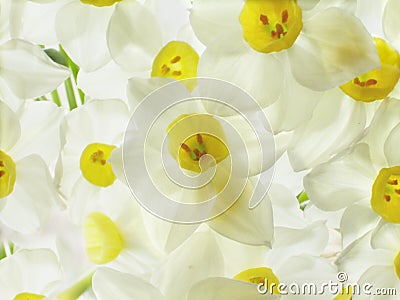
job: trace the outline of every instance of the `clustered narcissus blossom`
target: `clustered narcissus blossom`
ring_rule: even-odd
[[[0,0],[0,300],[59,299],[223,300],[290,299],[398,299],[400,288],[400,86],[400,0],[390,0],[18,0]],[[160,133],[143,132],[149,139],[143,149],[127,149],[133,157],[143,150],[152,183],[169,198],[182,203],[198,203],[210,195],[225,203],[232,194],[222,194],[228,181],[244,185],[236,202],[216,218],[193,224],[183,224],[159,218],[140,205],[126,175],[124,140],[131,117],[151,93],[172,82],[192,100],[169,107],[154,122]],[[203,87],[198,77],[214,78],[232,83],[254,98],[260,109],[245,113],[267,116],[275,139],[275,165],[259,156],[258,146],[266,141],[256,136],[239,111],[223,108],[198,95]],[[175,184],[164,170],[162,155],[167,155],[176,168],[189,177],[200,180],[207,157],[213,156],[215,173],[209,185],[193,190]],[[235,129],[245,145],[250,167],[246,179],[231,177],[231,159],[237,145],[226,131],[225,122]],[[278,288],[279,284],[315,285],[319,289],[329,282],[372,285],[370,295],[342,285],[335,290],[313,295],[288,293]],[[256,182],[267,172],[276,173],[267,192],[254,209],[249,208],[250,199],[259,192]],[[156,197],[144,184],[140,194]],[[141,118],[146,119],[156,107],[149,107]],[[340,280],[338,272],[346,272],[347,280]],[[257,128],[267,136],[270,128]],[[158,147],[165,141],[167,151]]]

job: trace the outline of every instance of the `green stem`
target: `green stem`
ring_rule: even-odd
[[[14,244],[10,242],[4,241],[0,247],[0,260],[13,254],[14,252]]]
[[[79,66],[75,64],[65,51],[61,45],[59,47],[60,52],[66,59],[68,63],[68,67],[69,67],[72,73],[75,83],[76,85],[77,83],[77,77],[80,70]],[[84,104],[85,99],[85,95],[81,89],[78,89],[79,96],[81,101],[81,104]]]
[[[83,105],[85,101],[85,95],[81,89],[78,89],[79,97],[80,95],[81,104]]]
[[[76,108],[77,108],[77,105],[74,90],[71,78],[69,78],[64,81],[64,83],[66,92],[69,105],[69,107],[71,111]]]
[[[61,103],[59,95],[57,90],[53,90],[51,93],[52,99],[55,104],[60,107],[61,107]]]
[[[57,300],[69,300],[76,299],[80,296],[90,287],[92,283],[92,279],[94,272],[92,272],[86,276],[82,279],[69,288],[67,289],[57,296]]]
[[[6,252],[4,246],[5,245],[1,246],[0,247],[0,260],[1,260],[6,257],[7,257]]]
[[[308,196],[305,191],[304,189],[296,198],[297,198],[300,205],[300,207],[303,211],[305,207],[308,204],[309,200]]]

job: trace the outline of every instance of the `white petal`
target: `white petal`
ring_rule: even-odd
[[[383,101],[382,101],[372,120],[367,133],[365,140],[369,145],[372,160],[379,168],[387,166],[387,158],[385,155],[385,143],[388,139],[391,132],[400,122],[400,116],[397,112],[400,108],[400,100],[389,98]],[[392,161],[396,161],[397,157],[390,151],[393,149],[386,148],[388,155]],[[391,141],[388,141],[388,146],[392,144],[392,138],[390,138]],[[393,132],[393,138],[396,134],[396,131]]]
[[[209,226],[224,236],[242,243],[253,245],[269,245],[273,236],[273,225],[271,204],[268,196],[264,197],[260,204],[253,209],[249,209],[249,202],[254,188],[250,181],[246,186],[243,192],[235,203],[224,213],[209,222]]]
[[[82,229],[82,227],[72,224],[67,212],[64,210],[64,215],[57,224],[61,228],[55,232],[57,232],[56,247],[59,259],[63,269],[63,274],[66,281],[72,281],[71,284],[77,279],[93,267],[93,263],[89,262],[86,255]]]
[[[362,286],[366,284],[373,287],[370,289],[371,295],[379,288],[396,288],[398,291],[399,285],[399,279],[396,275],[395,270],[393,265],[388,265],[382,266],[376,265],[368,269],[361,277],[358,282]],[[397,295],[389,296],[391,295],[385,295],[383,299],[393,300],[399,299]],[[366,299],[382,299],[382,297],[382,296],[370,296]]]
[[[162,300],[164,298],[160,292],[153,286],[149,283],[138,277],[129,274],[118,272],[114,270],[105,268],[98,269],[93,277],[93,290],[98,300],[119,299],[123,300],[126,299],[138,299],[149,300],[158,299]]]
[[[378,0],[374,1],[362,0],[357,0],[357,8],[355,14],[363,23],[367,30],[374,36],[384,37],[383,33],[382,22],[382,18],[385,4],[387,0]]]
[[[400,124],[398,124],[390,133],[386,140],[384,144],[384,152],[387,162],[389,166],[396,166],[400,165],[400,158],[399,151],[397,151],[397,147],[400,136]]]
[[[189,10],[188,3],[184,3],[184,0],[149,0],[144,3],[154,12],[157,17],[158,22],[160,23],[163,34],[164,40],[171,40],[176,39],[177,34],[180,29],[189,22]]]
[[[308,173],[307,171],[297,172],[294,171],[290,163],[287,153],[284,153],[277,161],[275,164],[275,171],[274,175],[273,182],[279,184],[284,185],[292,194],[297,195],[302,192],[304,188],[303,185],[303,180],[304,176]],[[296,203],[298,203],[297,200],[296,198]],[[274,200],[271,198],[273,202]],[[276,141],[276,136],[275,139]]]
[[[400,34],[397,28],[399,28],[400,24],[400,20],[397,13],[400,9],[400,5],[399,1],[393,0],[388,0],[385,7],[383,17],[383,26],[384,32],[387,38],[392,45],[398,49],[400,49]]]
[[[200,0],[194,2],[191,12],[190,21],[194,31],[201,42],[207,46],[211,45],[213,42],[217,42],[219,38],[229,36],[232,38],[225,41],[231,45],[233,45],[243,40],[239,19],[240,12],[243,4],[241,0],[225,0],[216,2],[211,0]]]
[[[356,203],[350,206],[344,211],[340,226],[342,234],[343,240],[343,246],[345,247],[355,240],[374,228],[377,224],[380,218],[371,208],[369,201],[364,202],[366,203]]]
[[[39,229],[47,220],[53,207],[53,203],[58,200],[55,188],[46,165],[41,158],[36,155],[32,155],[21,160],[16,163],[17,171],[17,179],[12,194],[7,199],[7,204],[0,213],[0,218],[6,225],[19,232],[26,233],[32,233]]]
[[[51,60],[40,47],[22,40],[11,40],[0,46],[0,56],[1,66],[0,75],[8,84],[13,92],[19,97],[24,99],[41,96],[57,88],[70,74],[68,69],[51,61]]]
[[[233,47],[228,50],[218,42],[207,48],[200,59],[198,69],[198,76],[203,77],[210,77],[225,80],[234,84],[248,92],[259,104],[263,108],[271,104],[279,98],[283,85],[283,72],[281,63],[272,55],[267,55],[253,51],[244,45],[240,43],[233,48]]]
[[[274,237],[273,248],[269,251],[267,259],[267,264],[276,266],[281,264],[285,260],[293,256],[305,254],[319,256],[327,245],[328,239],[328,230],[323,221],[318,221],[302,229],[297,229],[282,227],[275,227],[275,233]]]
[[[286,59],[285,58],[285,63],[282,63],[285,73],[285,80],[282,89],[280,98],[269,107],[266,110],[274,132],[290,131],[298,127],[303,123],[311,118],[315,107],[320,99],[323,95],[323,93],[306,88],[298,83],[293,76],[291,72],[290,67]]]
[[[366,115],[363,103],[351,100],[347,97],[338,89],[334,89],[330,91],[327,91],[314,110],[313,115],[307,123],[295,130],[291,144],[288,149],[288,154],[294,170],[301,170],[308,169],[328,160],[335,154],[341,151],[361,138],[366,122]]]
[[[299,83],[314,90],[325,90],[335,87],[348,81],[357,76],[380,66],[376,48],[371,37],[362,24],[357,18],[343,10],[335,8],[329,8],[317,14],[304,23],[304,29],[293,47],[289,49],[289,56],[293,73]]]
[[[193,47],[200,56],[204,51],[206,47],[199,41],[194,32],[192,26],[188,23],[180,29],[177,36],[177,40],[186,42],[187,43]]]
[[[55,2],[58,0],[28,0],[35,3],[41,3],[41,4]]]
[[[134,77],[129,79],[127,89],[127,93],[131,110],[134,110],[143,99],[151,93],[165,85],[169,83],[173,82],[173,80],[166,78],[161,77],[145,78]]]
[[[74,1],[61,8],[57,14],[55,26],[58,39],[65,50],[74,62],[86,71],[94,71],[107,63],[110,59],[107,47],[106,34],[108,24],[115,7],[98,7],[91,5],[84,4],[79,1]]]
[[[272,184],[268,193],[272,203],[274,219],[274,226],[283,226],[287,227],[296,228],[304,227],[305,223],[304,218],[297,199],[285,186],[278,184]]]
[[[15,295],[24,292],[42,294],[50,291],[51,285],[60,279],[61,272],[60,271],[56,255],[52,251],[45,249],[39,249],[35,250],[22,250],[5,259],[0,262],[0,295],[2,299],[13,299]]]
[[[4,79],[0,77],[0,102],[4,103],[10,107],[13,111],[17,111],[22,105],[24,101],[15,95],[10,88],[7,83]]]
[[[99,197],[100,192],[101,192],[100,188],[90,183],[85,179],[81,176],[74,185],[71,195],[68,199],[68,209],[72,223],[77,224],[83,224],[84,219],[89,212],[95,209],[95,202]]]
[[[304,0],[300,0],[298,5],[302,8],[303,14],[303,19],[307,19],[318,13],[327,9],[333,7],[339,8],[347,11],[348,12],[353,14],[355,12],[357,5],[357,0]]]
[[[104,143],[114,145],[120,143],[122,140],[122,135],[126,128],[129,118],[129,114],[127,106],[123,101],[116,99],[109,99],[105,100],[93,100],[69,113],[66,117],[67,124],[69,132],[65,139],[71,143],[74,139],[78,140],[86,140],[86,144],[82,145],[85,147],[92,142]]]
[[[21,138],[12,150],[13,157],[17,160],[31,154],[36,154],[42,157],[49,166],[53,169],[56,163],[57,158],[59,154],[61,145],[59,129],[64,116],[64,110],[57,107],[54,103],[43,101],[38,102],[34,101],[28,101],[20,114],[21,134]]]
[[[374,265],[380,265],[387,264],[388,258],[388,252],[383,250],[373,250],[370,245],[371,233],[370,231],[369,233],[358,239],[344,249],[339,257],[336,262],[338,266],[339,270],[343,271],[347,273],[349,278],[348,282],[356,282],[365,271],[370,267]]]
[[[60,1],[46,1],[49,3],[35,3],[36,1],[26,1],[25,8],[23,16],[23,25],[21,35],[23,38],[37,44],[48,45],[57,45],[58,41],[54,25],[56,21],[56,14],[59,9],[66,4],[70,0],[62,0]]]
[[[228,277],[233,277],[241,272],[250,268],[254,268],[259,267],[265,265],[265,261],[266,251],[268,251],[268,248],[264,246],[256,246],[248,245],[241,243],[235,241],[224,237],[220,235],[216,235],[217,241],[226,262],[224,267],[225,275]]]
[[[0,43],[1,43],[11,38],[16,38],[20,37],[21,31],[23,24],[23,20],[22,15],[26,6],[26,1],[21,1],[4,0],[1,1],[0,20]]]
[[[199,225],[178,224],[166,221],[159,218],[153,215],[146,211],[143,211],[143,219],[145,226],[150,238],[155,246],[162,251],[168,253],[174,250],[190,237]]]
[[[108,44],[111,55],[115,62],[121,66],[125,70],[129,72],[141,72],[150,70],[154,58],[163,45],[160,26],[156,17],[148,8],[134,0],[125,0],[118,4],[111,19],[107,34]]]
[[[343,211],[343,210],[332,211],[328,211],[322,210],[318,208],[314,205],[312,203],[308,203],[305,208],[304,211],[304,218],[309,222],[314,222],[318,220],[325,221],[328,228],[330,229],[334,229],[335,230],[340,228],[340,222],[342,217]]]
[[[372,185],[375,179],[376,175],[375,171],[372,166],[369,156],[368,147],[364,144],[360,144],[350,153],[339,157],[326,163],[320,165],[313,169],[304,179],[304,184],[307,194],[312,202],[321,209],[326,210],[336,210],[350,205],[358,201],[369,201],[371,194]]]
[[[240,112],[247,115],[243,116],[242,114],[224,118],[222,125],[226,135],[227,145],[231,152],[231,154],[234,153],[235,149],[242,149],[247,152],[247,157],[242,158],[248,160],[248,175],[253,176],[258,175],[268,170],[273,167],[276,161],[275,141],[268,120],[261,112],[250,113]],[[209,113],[213,114],[214,107],[212,102],[212,109],[209,105],[207,107]],[[233,99],[224,94],[226,102]],[[215,107],[222,107],[218,103]],[[242,102],[244,102],[244,98],[241,98]],[[236,152],[233,156],[237,157]],[[227,108],[222,105],[223,109]],[[231,102],[233,105],[234,101]]]
[[[93,72],[86,72],[82,69],[78,74],[78,87],[83,90],[85,94],[98,99],[109,99],[111,98],[126,99],[126,87],[128,79],[131,76],[126,72],[125,72],[117,65],[112,61],[103,67]]]
[[[319,287],[323,284],[336,279],[337,270],[335,266],[326,259],[315,257],[308,255],[303,255],[299,256],[294,256],[286,260],[284,264],[274,271],[280,281],[290,286],[293,283],[297,283],[300,287],[305,283],[312,283]],[[307,300],[311,298],[307,293],[300,295],[295,295],[293,299],[302,299]],[[324,300],[326,299],[326,295],[317,295],[312,297],[312,299],[319,299]],[[292,296],[289,295],[286,297],[291,300]],[[286,292],[290,291],[287,287]]]
[[[386,222],[382,220],[372,233],[371,242],[371,246],[375,249],[383,249],[388,250],[394,253],[398,253],[400,246],[400,225]]]
[[[260,294],[257,290],[257,285],[227,278],[217,277],[211,277],[195,284],[190,291],[187,300],[201,300],[205,299],[210,300],[240,300],[244,299],[248,300],[277,299],[271,295],[266,295]]]
[[[17,115],[4,103],[0,102],[0,149],[3,151],[8,152],[16,143],[19,139],[21,134],[21,129]]]
[[[154,274],[152,281],[154,285],[160,288],[161,292],[165,295],[167,299],[184,299],[193,284],[200,280],[210,277],[223,275],[223,258],[214,237],[212,233],[208,232],[195,233],[184,245],[170,254],[165,262],[158,269]]]
[[[304,11],[307,11],[312,9],[321,1],[319,0],[297,0],[298,4],[304,13]]]

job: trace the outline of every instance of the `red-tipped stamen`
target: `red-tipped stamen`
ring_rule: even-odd
[[[191,151],[190,147],[184,143],[182,143],[181,146],[181,148],[185,150],[186,152],[190,153]]]
[[[288,11],[286,10],[285,9],[282,13],[282,23],[286,23],[288,19]]]
[[[377,80],[373,79],[369,79],[366,83],[367,88],[369,86],[376,85],[377,84]]]
[[[180,61],[181,59],[181,57],[180,56],[176,56],[170,61],[172,65],[173,64],[174,64]]]
[[[203,140],[201,134],[197,134],[196,137],[197,137],[197,141],[200,145],[203,144]]]
[[[262,15],[261,13],[260,17],[260,21],[261,21],[263,25],[269,25],[269,21],[267,16],[266,15]]]

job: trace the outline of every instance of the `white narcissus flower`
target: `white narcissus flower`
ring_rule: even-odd
[[[95,274],[93,278],[93,289],[98,299],[110,299],[110,297],[117,297],[121,299],[186,299],[186,295],[190,289],[192,285],[201,280],[211,276],[223,276],[223,257],[216,240],[215,234],[210,231],[196,232],[183,244],[168,255],[153,272],[150,279],[147,274],[133,276],[127,274],[119,273],[109,269],[99,269]]]
[[[69,224],[70,228],[64,226],[67,230],[59,232],[57,239],[57,248],[60,258],[60,262],[68,273],[68,279],[65,283],[65,288],[71,285],[77,277],[91,272],[102,266],[112,268],[119,271],[134,274],[150,273],[160,255],[152,246],[143,225],[140,209],[127,187],[120,185],[111,189],[105,189],[93,194],[91,190],[81,193],[81,199],[92,197],[97,201],[91,205],[81,207],[82,220],[77,224]]]
[[[6,225],[15,230],[24,233],[32,233],[39,229],[47,220],[54,205],[59,199],[53,180],[49,171],[49,166],[54,166],[60,145],[58,129],[63,117],[63,111],[54,104],[49,102],[27,102],[18,113],[14,113],[4,104],[0,102],[0,209],[0,218]]]
[[[91,205],[95,200],[95,195],[106,189],[118,188],[124,185],[117,177],[110,161],[111,156],[115,149],[121,146],[123,137],[129,118],[129,113],[126,104],[119,100],[93,100],[78,108],[66,115],[62,128],[63,146],[60,157],[60,162],[58,170],[58,179],[61,193],[67,198],[68,204],[68,209],[71,215],[73,222],[81,222],[83,215],[83,208]],[[82,193],[88,197],[81,197]],[[92,196],[87,196],[90,192]]]
[[[258,247],[241,244],[219,236],[218,242],[224,257],[225,266],[224,277],[210,277],[196,283],[189,292],[187,300],[209,299],[310,299],[310,295],[291,295],[289,289],[286,289],[287,295],[279,295],[276,288],[280,282],[288,285],[297,283],[300,288],[303,283],[313,283],[318,287],[325,282],[336,279],[336,267],[326,259],[318,257],[325,246],[327,239],[327,231],[322,222],[317,222],[303,229],[276,228],[275,241],[271,244],[273,249],[269,250],[265,247]],[[258,284],[267,281],[276,284],[272,294],[268,293],[264,294],[259,293],[257,289]],[[326,295],[315,296],[315,299],[326,299]]]
[[[396,11],[397,1],[388,1],[384,7],[385,1],[375,1],[376,10],[371,9],[370,3],[362,0],[358,7],[358,12],[366,24],[374,30],[375,37],[373,38],[378,54],[381,66],[359,75],[341,86],[324,94],[315,108],[301,106],[295,107],[291,106],[285,107],[290,111],[301,115],[311,113],[310,119],[300,126],[293,127],[294,131],[293,139],[288,149],[288,153],[293,166],[297,170],[308,169],[326,161],[334,155],[358,140],[361,136],[365,126],[369,123],[370,115],[374,113],[379,104],[378,100],[382,100],[388,97],[395,97],[399,95],[400,87],[399,81],[400,75],[400,56],[398,52],[400,46],[395,38],[396,34],[392,32],[396,25],[397,17],[393,16],[391,12]],[[374,18],[366,18],[366,5],[369,12],[373,11],[375,16],[379,17],[379,23],[374,25],[378,20]],[[382,31],[382,14],[383,16],[383,27],[385,35]],[[294,94],[298,90],[294,85]],[[271,113],[280,111],[272,110]]]
[[[48,296],[57,289],[58,283],[61,278],[61,270],[55,253],[47,249],[37,249],[35,250],[21,250],[0,261],[0,297],[3,299],[15,299],[19,300],[26,299],[38,300],[43,299]]]
[[[311,9],[307,9],[306,1],[268,1],[240,0],[219,2],[217,6],[214,1],[200,0],[194,2],[191,14],[191,23],[197,36],[207,47],[199,63],[199,75],[225,79],[238,85],[246,90],[257,99],[262,107],[266,107],[279,98],[283,89],[290,89],[291,85],[285,86],[285,75],[280,61],[289,59],[292,73],[299,83],[314,90],[321,91],[337,86],[366,71],[379,66],[379,62],[374,46],[361,22],[350,13],[355,5],[355,1],[336,1],[332,3],[328,1],[321,1]]]
[[[352,299],[383,299],[397,299],[398,295],[392,290],[398,291],[400,287],[400,225],[386,222],[382,220],[375,229],[349,245],[339,258],[337,262],[339,268],[349,274],[349,282],[357,282],[362,288],[367,284],[370,288],[367,292],[361,291],[360,295],[355,293]]]
[[[149,75],[157,77],[164,77],[176,79],[182,79],[196,77],[199,56],[196,50],[185,41],[177,40],[179,35],[179,29],[185,24],[173,24],[176,26],[168,26],[166,21],[170,22],[174,20],[174,15],[170,15],[165,11],[158,18],[157,8],[164,1],[149,1],[150,8],[135,1],[127,1],[125,0],[120,3],[111,19],[108,32],[108,45],[113,60],[125,70],[131,73],[131,75],[143,73],[148,77]],[[184,15],[183,22],[188,22],[188,13],[184,4],[179,1],[174,1],[168,0],[164,5],[175,5],[177,13]],[[134,25],[140,23],[140,28]],[[147,38],[152,35],[152,39]]]
[[[189,26],[189,13],[186,4],[179,0],[149,0],[142,4],[136,1],[124,0],[118,4],[110,21],[107,36],[108,45],[113,61],[95,72],[80,72],[78,79],[78,84],[83,90],[92,95],[101,99],[110,94],[121,95],[122,100],[126,98],[124,93],[127,79],[133,76],[142,78],[155,77],[164,77],[179,80],[187,78],[196,77],[199,54],[204,48],[196,39]],[[114,76],[110,79],[109,72],[113,72]],[[138,84],[137,89],[141,88]]]
[[[147,239],[146,230],[142,224],[141,212],[136,202],[121,176],[122,171],[118,168],[122,166],[119,151],[129,118],[127,106],[120,100],[93,100],[67,114],[62,130],[64,144],[60,158],[59,178],[60,190],[66,197],[68,210],[72,223],[77,227],[74,231],[76,238],[61,238],[59,251],[63,253],[63,260],[73,261],[77,255],[83,259],[82,265],[86,271],[98,265],[106,265],[122,271],[134,273],[143,272],[147,268],[151,267],[153,256],[158,256]],[[67,253],[73,253],[73,249],[77,249],[77,253],[73,257]],[[76,240],[80,241],[78,246]]]
[[[254,209],[249,209],[249,202],[256,193],[257,180],[262,172],[269,172],[275,157],[274,153],[260,153],[260,146],[256,134],[248,124],[236,116],[226,117],[226,122],[240,134],[248,152],[249,166],[249,178],[244,181],[240,178],[235,178],[234,174],[229,177],[231,158],[230,151],[236,147],[234,138],[224,131],[222,123],[218,120],[217,115],[206,114],[201,101],[196,100],[182,103],[158,116],[147,136],[144,156],[146,157],[146,169],[157,189],[144,183],[139,187],[152,199],[157,196],[152,194],[160,191],[163,195],[180,203],[200,203],[216,195],[216,204],[212,209],[210,215],[219,208],[218,203],[230,203],[224,212],[206,223],[219,233],[235,240],[249,244],[266,245],[270,243],[273,233],[273,227],[271,205],[267,196],[262,198],[258,207]],[[177,167],[191,177],[201,177],[200,160],[205,151],[216,159],[216,174],[209,182],[198,189],[188,189],[172,181],[165,173],[161,142],[167,136],[169,163]],[[144,212],[146,226],[154,242],[162,249],[168,252],[175,248],[193,232],[199,224],[190,226],[169,223],[158,219]],[[159,78],[141,79],[135,78],[129,82],[128,93],[131,107],[137,107],[143,97],[163,84],[166,80]],[[176,92],[183,93],[185,99],[194,98],[182,83],[174,83],[169,86]],[[237,187],[243,188],[239,194],[235,191],[229,192],[232,182],[237,182]],[[269,131],[265,129],[262,147],[268,144]],[[135,152],[127,152],[126,157],[129,165],[129,158]],[[203,132],[214,132],[219,138],[214,137]],[[187,131],[191,131],[189,139],[184,137]],[[142,86],[139,90],[134,86]],[[196,95],[196,87],[192,94]],[[199,178],[198,183],[203,179]]]
[[[387,99],[382,102],[373,119],[366,135],[360,143],[329,161],[314,168],[304,179],[305,189],[312,203],[324,210],[337,210],[345,208],[341,222],[341,229],[345,246],[371,229],[375,227],[379,219],[382,218],[389,222],[399,223],[398,213],[399,211],[397,199],[400,190],[397,186],[398,182],[400,159],[397,149],[397,143],[399,139],[399,130],[400,118],[398,112],[400,108],[400,102],[396,99]]]

